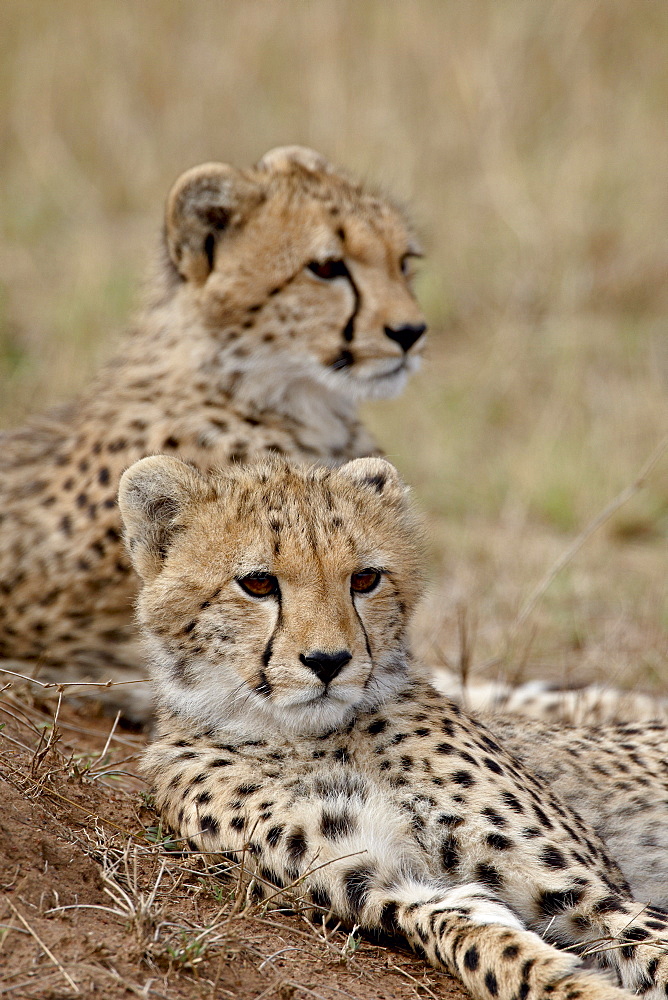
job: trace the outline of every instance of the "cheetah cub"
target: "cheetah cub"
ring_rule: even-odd
[[[349,923],[402,935],[432,963],[457,975],[476,998],[598,1000],[630,995],[581,965],[575,950],[614,975],[623,988],[655,1000],[665,997],[668,983],[667,914],[656,906],[636,902],[628,885],[644,843],[666,825],[666,733],[556,732],[507,727],[503,738],[436,692],[412,663],[405,632],[421,588],[415,517],[395,468],[380,458],[356,459],[338,469],[294,467],[280,460],[252,468],[234,467],[206,476],[175,458],[154,455],[133,465],[121,479],[119,499],[131,559],[143,582],[137,609],[149,653],[159,706],[158,737],[144,758],[164,820],[195,849],[249,857],[256,891],[269,895],[300,880],[314,907]],[[587,807],[602,827],[625,815],[629,836],[615,839],[616,860],[590,823],[567,804],[575,781],[583,801],[592,785],[604,790]],[[665,891],[667,851],[655,878]],[[555,744],[541,755],[533,750],[549,737]],[[578,772],[557,766],[572,755]],[[549,784],[538,772],[550,767]]]
[[[126,680],[142,675],[143,665],[132,620],[135,581],[122,547],[116,498],[119,476],[132,461],[157,452],[177,454],[203,469],[280,453],[294,460],[335,464],[378,451],[356,414],[359,401],[397,394],[417,366],[424,342],[425,322],[411,290],[411,260],[420,249],[402,212],[384,198],[372,194],[309,148],[285,147],[268,152],[255,167],[241,171],[223,163],[207,163],[179,177],[167,199],[162,255],[150,301],[118,355],[104,368],[88,392],[68,409],[0,438],[0,656],[39,662],[54,680]],[[142,688],[132,686],[125,710],[140,717]]]

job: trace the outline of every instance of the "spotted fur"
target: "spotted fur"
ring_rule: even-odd
[[[246,861],[257,893],[271,895],[297,882],[316,908],[350,924],[402,935],[430,962],[457,975],[476,998],[590,1000],[639,994],[651,1000],[665,997],[668,983],[668,893],[666,729],[662,725],[585,730],[470,716],[429,686],[410,657],[406,631],[421,588],[415,517],[393,466],[377,458],[357,459],[336,470],[302,469],[281,462],[252,469],[233,468],[205,477],[174,459],[155,457],[138,462],[123,475],[119,497],[129,551],[144,584],[137,604],[161,707],[158,737],[146,753],[145,766],[165,821],[191,848]],[[618,986],[580,964],[578,953],[617,979]]]
[[[359,401],[398,393],[418,363],[425,326],[410,287],[411,258],[420,250],[401,212],[384,198],[370,193],[309,149],[288,147],[274,150],[248,171],[210,162],[190,170],[177,181],[167,199],[163,252],[148,306],[121,349],[80,400],[59,413],[0,436],[0,656],[36,661],[55,679],[125,680],[141,674],[142,659],[130,614],[136,585],[122,547],[116,497],[119,474],[135,459],[155,453],[177,454],[203,469],[280,454],[296,459],[334,464],[378,450],[355,414]],[[141,689],[134,688],[126,709],[141,716]]]

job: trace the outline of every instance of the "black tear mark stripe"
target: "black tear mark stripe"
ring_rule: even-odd
[[[352,604],[354,611],[359,623],[362,630],[364,636],[366,649],[370,661],[373,665],[373,657],[370,645],[368,634],[366,630],[362,620],[355,603],[354,599],[352,599]]]
[[[354,301],[353,310],[343,330],[342,335],[345,342],[349,343],[353,341],[354,335],[354,325],[361,306],[361,295],[357,286],[348,268],[344,262],[341,262],[342,270],[342,276],[346,278],[350,285],[353,293]]]
[[[263,652],[262,657],[262,662],[263,668],[260,672],[260,681],[256,687],[257,693],[268,695],[271,691],[271,685],[266,676],[265,670],[269,664],[273,651],[274,642],[282,625],[282,602],[280,588],[275,595],[278,605],[278,612],[276,624]]]

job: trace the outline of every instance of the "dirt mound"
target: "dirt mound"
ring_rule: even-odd
[[[459,998],[463,995],[449,977],[430,968],[400,947],[380,945],[346,929],[326,927],[296,901],[294,913],[248,900],[238,869],[213,867],[200,855],[185,854],[164,834],[136,768],[143,737],[121,731],[109,720],[45,698],[40,690],[16,681],[0,695],[0,996],[40,1000],[93,995],[105,1000],[128,996],[189,1000],[291,998],[382,1000],[423,997]]]

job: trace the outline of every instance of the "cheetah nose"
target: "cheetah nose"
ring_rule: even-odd
[[[387,336],[398,343],[406,353],[423,334],[426,330],[426,323],[417,325],[405,325],[395,328],[385,326],[384,331]]]
[[[308,655],[300,654],[299,658],[302,663],[310,668],[316,675],[321,680],[326,684],[330,682],[352,658],[351,654],[344,649],[335,653],[328,653],[320,651],[314,651]]]

